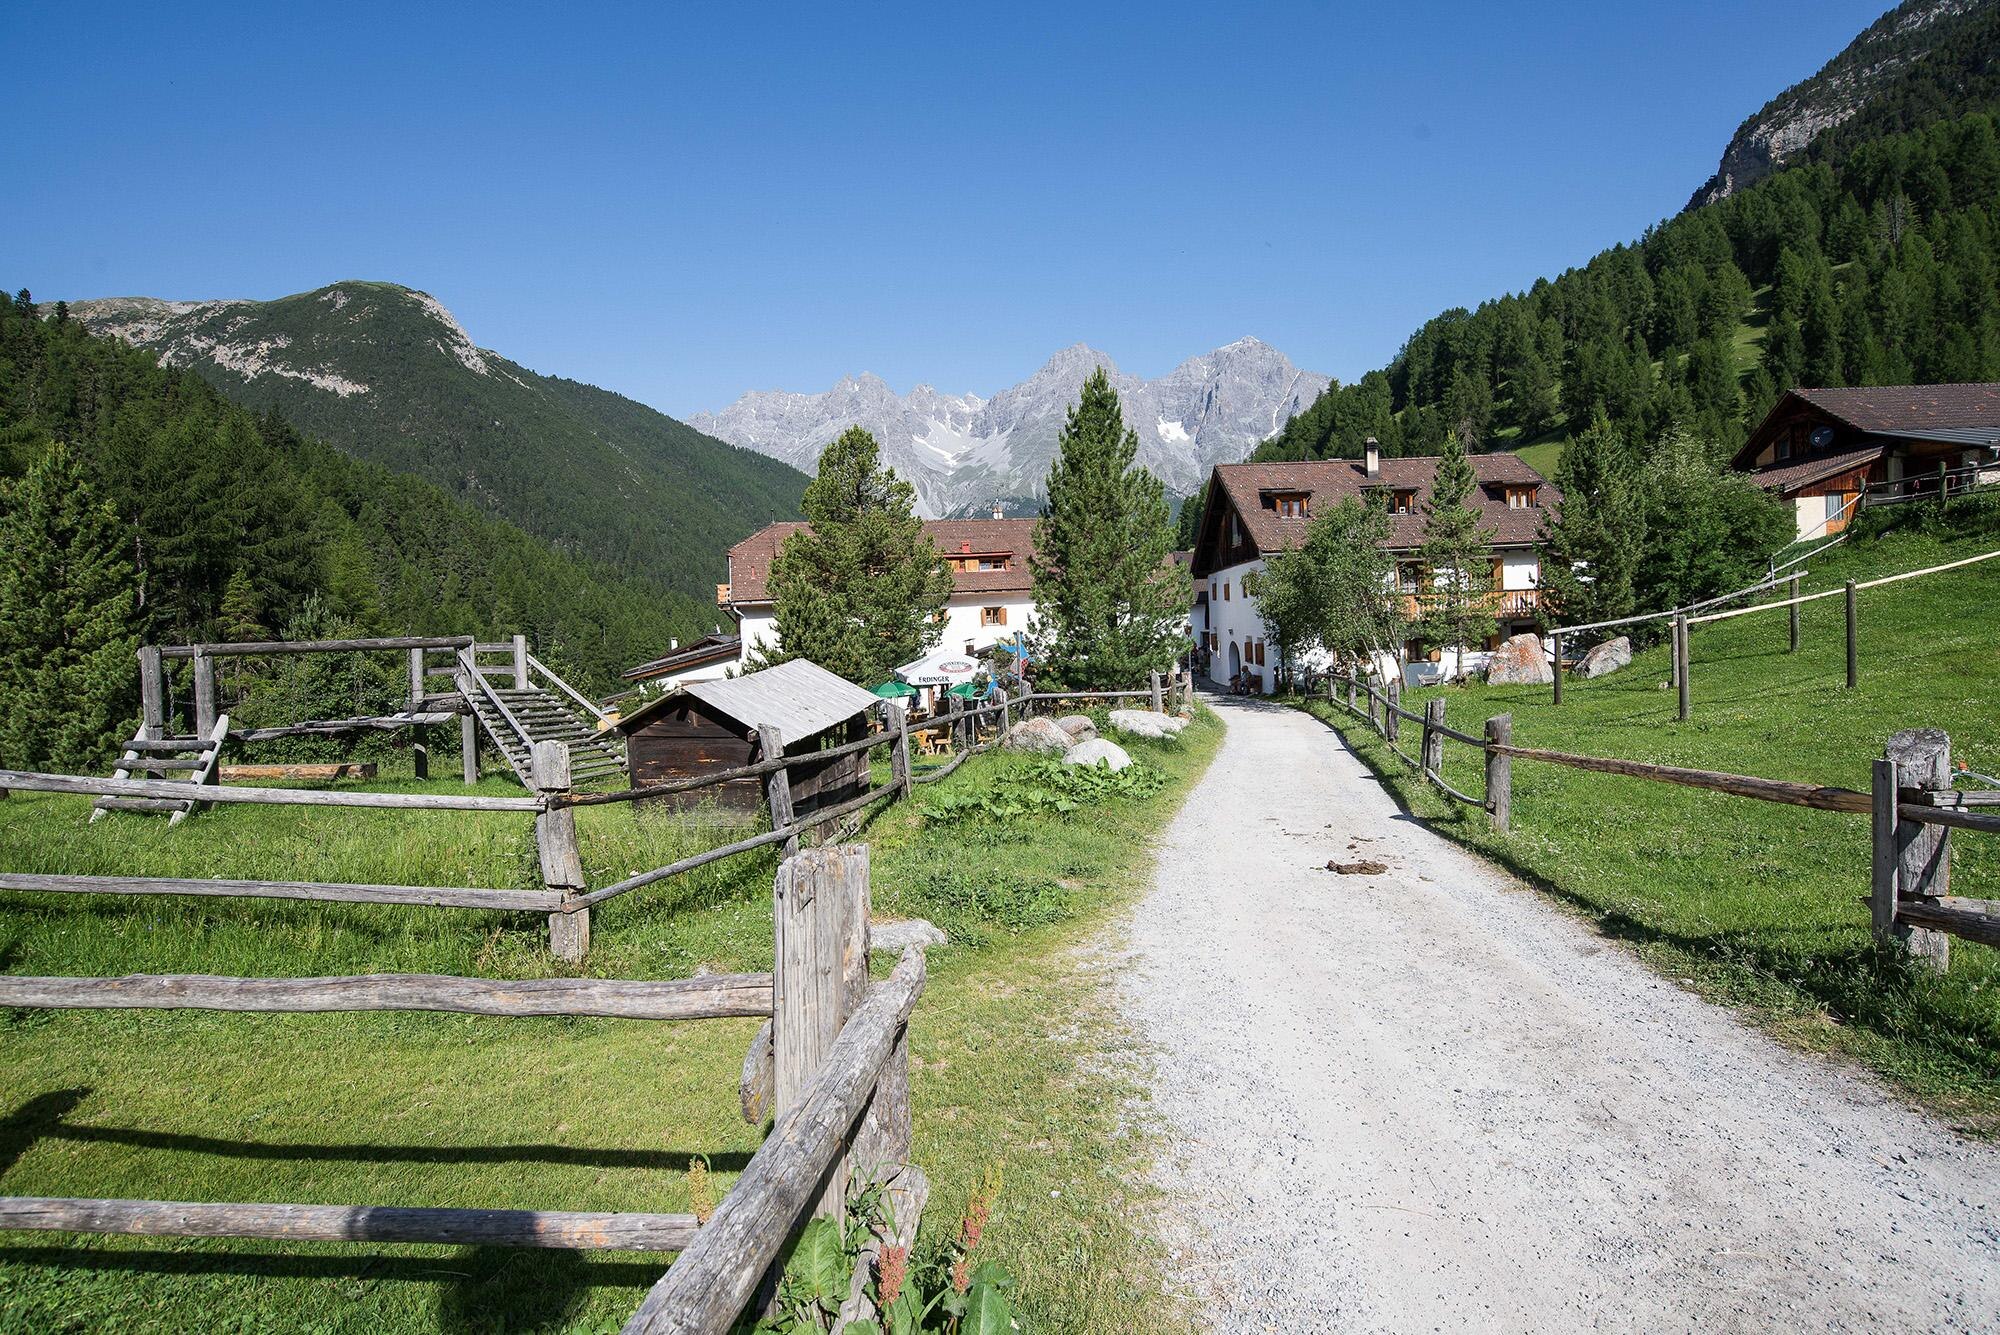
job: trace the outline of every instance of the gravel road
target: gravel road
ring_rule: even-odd
[[[1552,909],[1510,877],[1412,822],[1330,730],[1304,714],[1253,702],[1212,700],[1229,727],[1221,753],[1165,836],[1154,886],[1134,912],[1119,988],[1126,1013],[1153,1050],[1154,1108],[1173,1144],[1159,1172],[1172,1202],[1165,1229],[1180,1283],[1202,1299],[1217,1331],[2000,1330],[2000,1148],[1966,1141],[1895,1100],[1871,1077],[1777,1045]],[[1336,876],[1324,864],[1369,858],[1388,864],[1379,876]]]

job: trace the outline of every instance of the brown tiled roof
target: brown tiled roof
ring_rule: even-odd
[[[1851,388],[1799,389],[1796,394],[1859,430],[1879,432],[1918,432],[1926,428],[1945,429],[2000,426],[2000,383],[1953,384]]]
[[[627,680],[645,680],[685,668],[737,657],[741,650],[740,636],[734,635],[712,634],[675,650],[662,657],[624,670],[620,676]]]
[[[1756,471],[1751,478],[1762,487],[1781,492],[1811,484],[1872,463],[1887,452],[1888,446],[1881,444],[1861,444],[1844,449],[1774,464]]]
[[[1360,495],[1372,488],[1415,490],[1417,512],[1390,516],[1390,548],[1403,551],[1421,545],[1424,520],[1421,508],[1429,499],[1438,461],[1436,456],[1382,458],[1378,478],[1367,478],[1362,461],[1343,459],[1305,462],[1217,465],[1214,476],[1243,519],[1260,552],[1277,552],[1302,543],[1312,517],[1336,506],[1343,497]],[[1493,531],[1495,546],[1523,546],[1535,543],[1544,514],[1560,497],[1560,492],[1524,461],[1512,453],[1471,455],[1482,527]],[[1306,517],[1286,517],[1262,506],[1259,493],[1270,491],[1308,493]],[[1538,508],[1509,509],[1503,491],[1506,483],[1538,486]]]
[[[942,554],[1008,555],[1009,569],[1002,571],[953,571],[954,594],[1013,592],[1027,592],[1033,585],[1028,561],[1033,549],[1034,519],[960,519],[925,521],[924,527]],[[770,569],[786,539],[807,525],[797,520],[770,524],[729,549],[730,601],[738,605],[769,602],[768,582]]]

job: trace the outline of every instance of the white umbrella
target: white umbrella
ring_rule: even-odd
[[[895,669],[896,676],[912,685],[922,687],[946,687],[972,680],[981,671],[981,664],[975,656],[958,652],[937,651],[919,660]]]

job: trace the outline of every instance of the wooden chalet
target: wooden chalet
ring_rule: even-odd
[[[1732,465],[1795,506],[1798,539],[1804,541],[1841,532],[1864,503],[1917,498],[1981,484],[2000,463],[2000,383],[1791,390],[1780,398],[1736,455]]]
[[[615,725],[625,739],[631,785],[636,788],[750,764],[763,758],[759,726],[775,728],[783,755],[804,756],[866,735],[869,711],[881,703],[872,694],[806,660],[793,660],[743,677],[690,682],[633,710]],[[808,762],[789,769],[794,814],[801,816],[860,794],[868,784],[867,753],[857,752],[818,764]],[[763,783],[753,777],[658,799],[679,811],[713,802],[726,812],[753,813],[765,804]]]

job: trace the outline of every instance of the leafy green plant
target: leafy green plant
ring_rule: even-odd
[[[1117,772],[1104,765],[1066,765],[1058,758],[1046,757],[1004,773],[984,789],[941,793],[926,800],[921,809],[927,821],[946,823],[971,819],[987,819],[1005,822],[1056,815],[1066,816],[1085,806],[1117,798],[1146,797],[1162,789],[1166,776],[1157,768],[1138,761]]]

